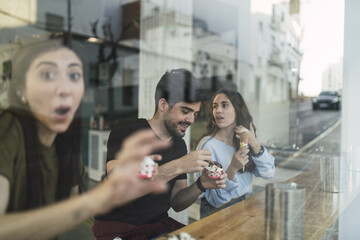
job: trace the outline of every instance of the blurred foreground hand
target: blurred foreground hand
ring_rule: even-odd
[[[94,203],[98,213],[105,213],[117,206],[125,204],[130,201],[138,198],[151,192],[164,192],[167,188],[166,182],[162,180],[148,179],[143,179],[138,176],[138,172],[141,167],[141,162],[143,161],[144,157],[149,155],[153,152],[168,147],[171,143],[160,140],[152,130],[140,130],[128,137],[124,142],[121,149],[117,154],[115,159],[107,163],[107,170],[108,174],[104,181],[102,182],[87,193]],[[161,159],[161,156],[156,156],[155,160]]]

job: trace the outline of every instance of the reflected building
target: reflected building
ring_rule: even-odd
[[[322,74],[322,90],[337,89],[342,89],[342,85],[343,63],[342,58],[339,62],[332,64],[326,68],[324,72]]]
[[[85,93],[83,109],[83,117],[89,118],[92,113],[97,114],[98,110],[110,120],[116,115],[115,111],[125,111],[121,106],[127,107],[129,101],[136,109],[133,115],[137,116],[137,100],[123,101],[115,107],[111,95],[112,87],[127,86],[131,80],[135,82],[130,85],[138,84],[138,55],[138,48],[124,46],[118,43],[115,38],[121,38],[123,29],[121,17],[122,7],[122,1],[98,1],[94,0],[86,1],[48,1],[44,0],[30,1],[24,1],[14,0],[3,6],[0,16],[0,43],[3,49],[9,49],[6,51],[2,51],[0,60],[5,67],[13,54],[15,43],[27,44],[31,42],[44,40],[51,35],[57,37],[70,37],[81,44],[72,46],[80,53],[84,60],[84,70],[87,88]],[[125,75],[126,80],[119,79],[119,74]],[[123,70],[124,65],[128,70]]]
[[[0,106],[4,108],[7,104],[6,87],[10,78],[11,60],[17,44],[29,44],[33,41],[46,41],[50,36],[74,40],[73,48],[79,53],[83,60],[85,83],[86,87],[81,110],[81,115],[83,122],[83,158],[85,165],[88,165],[88,140],[90,131],[106,131],[115,119],[121,117],[126,118],[137,117],[138,105],[139,48],[135,46],[123,44],[117,40],[130,36],[123,25],[122,14],[124,5],[122,1],[47,1],[43,0],[31,1],[14,0],[1,6],[0,23],[0,42],[1,46],[0,61],[0,68],[2,75],[0,82]],[[101,162],[96,165],[100,166]]]
[[[163,74],[168,70],[176,68],[184,68],[191,69],[192,53],[192,0],[180,1],[156,1],[140,1],[141,12],[140,21],[140,60],[139,93],[139,117],[151,118],[155,110],[154,97],[155,89],[156,85]]]
[[[152,117],[155,111],[155,105],[154,98],[156,85],[165,71],[177,68],[185,68],[191,70],[192,58],[192,16],[193,0],[177,1],[149,0],[147,1],[140,1],[140,7],[141,11],[140,18],[140,42],[139,81],[139,112],[137,116],[148,119]],[[185,224],[188,224],[188,209],[178,213],[171,209],[169,211],[170,216]],[[190,143],[190,128],[183,137],[189,149]]]
[[[249,106],[253,113],[256,125],[259,131],[259,139],[264,145],[276,147],[283,147],[289,144],[290,126],[290,104],[291,100],[296,99],[299,80],[299,69],[301,58],[301,54],[299,50],[301,35],[298,11],[294,11],[290,14],[291,4],[287,1],[282,1],[276,0],[272,1],[258,0],[250,1],[249,8],[250,14],[241,14],[247,17],[246,21],[251,23],[250,39],[247,45],[239,45],[239,52],[244,52],[249,51],[248,58],[244,60],[249,63],[246,71],[239,70],[240,80],[240,90],[246,99],[250,102]],[[247,82],[243,79],[249,79]]]
[[[231,87],[231,83],[235,85],[237,77],[237,47],[233,44],[222,41],[220,34],[208,30],[207,23],[203,20],[194,18],[193,24],[194,22],[193,30],[194,34],[193,39],[193,57],[192,70],[195,75],[207,82],[207,85],[212,84],[208,87],[215,85],[210,83],[212,81],[224,82],[220,85],[226,86],[227,81]]]
[[[80,41],[84,46],[83,52],[87,63],[85,67],[89,87],[86,91],[84,99],[84,116],[90,119],[93,114],[95,118],[104,117],[107,126],[111,127],[111,122],[118,118],[151,117],[154,111],[154,102],[153,95],[156,84],[166,70],[174,68],[186,68],[192,70],[197,77],[204,79],[205,84],[211,89],[216,88],[218,82],[231,87],[235,85],[249,104],[260,133],[259,139],[263,144],[281,146],[288,144],[289,134],[288,113],[289,99],[296,98],[299,78],[298,71],[300,58],[299,47],[300,31],[298,21],[298,12],[285,1],[246,0],[236,1],[205,1],[201,0],[171,1],[156,0],[138,1],[109,1],[101,2],[93,0],[85,2],[71,1],[71,7],[64,1],[39,1],[25,1],[26,7],[19,8],[20,1],[12,1],[6,9],[8,15],[0,15],[4,19],[0,40],[3,44],[20,38],[51,33],[66,33],[70,28],[73,38]],[[9,60],[12,53],[10,49],[8,54],[2,50],[2,62]],[[225,12],[227,18],[221,17]],[[6,32],[11,28],[11,34]],[[1,68],[6,68],[6,62]]]
[[[259,139],[265,146],[282,147],[289,144],[290,100],[296,99],[299,80],[299,70],[301,55],[299,48],[301,33],[298,8],[287,1],[244,0],[238,1],[216,1],[208,2],[199,0],[194,2],[194,21],[193,25],[194,33],[194,62],[192,68],[198,77],[203,77],[205,80],[211,78],[210,82],[215,80],[230,87],[236,86],[247,102],[255,120],[255,124],[259,131]],[[221,16],[225,11],[227,18],[232,20],[227,21],[220,17],[215,21],[213,16]],[[206,14],[201,8],[205,3],[207,7]],[[210,84],[214,89],[214,84]]]

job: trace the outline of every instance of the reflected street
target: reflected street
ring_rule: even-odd
[[[295,102],[291,103],[290,118],[290,147],[297,150],[304,146],[314,139],[330,127],[336,123],[341,116],[341,111],[331,110],[319,110],[313,111],[312,109],[311,100],[307,100],[303,102]]]
[[[338,122],[341,116],[341,111],[327,110],[312,110],[311,100],[307,100],[303,102],[295,102],[291,104],[290,119],[290,144],[282,149],[272,149],[276,159],[276,166],[297,171],[304,171],[320,163],[316,160],[316,157],[324,155],[340,155],[340,146],[339,142],[341,129],[341,124]]]
[[[257,177],[253,182],[254,193],[259,192],[264,190],[267,183],[276,182],[282,182],[300,174],[305,171],[316,167],[320,165],[320,161],[322,157],[330,155],[335,156],[339,156],[340,154],[341,120],[341,111],[321,110],[313,111],[311,105],[311,101],[307,99],[307,101],[291,104],[291,121],[290,125],[292,129],[290,138],[293,142],[292,146],[288,146],[281,149],[273,149],[269,148],[270,152],[275,156],[275,163],[276,167],[275,176],[269,180],[264,180]],[[298,126],[297,130],[294,129]]]

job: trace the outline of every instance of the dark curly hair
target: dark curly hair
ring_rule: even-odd
[[[203,85],[201,81],[194,76],[189,70],[185,69],[175,69],[166,72],[161,78],[156,87],[155,94],[155,113],[158,108],[159,99],[164,98],[168,102],[171,107],[177,103],[182,102],[191,103],[200,102],[207,99],[206,93]]]

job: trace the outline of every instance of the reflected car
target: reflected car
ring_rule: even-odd
[[[332,91],[322,91],[319,95],[319,96],[313,99],[312,106],[313,110],[322,109],[330,109],[339,110],[341,107],[341,97],[339,93],[339,91],[334,91],[330,90]]]

